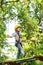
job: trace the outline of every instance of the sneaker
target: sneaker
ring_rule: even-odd
[[[26,55],[27,54],[24,54],[24,58]]]

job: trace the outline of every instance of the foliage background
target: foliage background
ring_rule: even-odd
[[[6,22],[12,20],[13,20],[16,16],[19,23],[20,23],[22,27],[22,32],[25,34],[21,37],[24,39],[27,39],[28,40],[29,38],[30,42],[24,43],[23,44],[23,48],[26,54],[26,57],[33,57],[35,55],[39,55],[43,56],[43,30],[40,31],[40,26],[41,28],[40,24],[43,20],[43,0],[0,0],[0,62],[3,61],[7,60],[5,59],[10,59],[7,55],[2,52],[2,48],[3,49],[6,47],[10,47],[10,50],[9,48],[8,53],[11,52],[16,51],[13,49],[15,48],[9,45],[8,44],[6,41]],[[27,65],[31,64],[30,65],[32,64],[35,65],[41,65],[39,64],[43,65],[43,63],[39,61],[34,61],[36,62],[28,63],[24,63]],[[21,58],[23,58],[22,55]]]

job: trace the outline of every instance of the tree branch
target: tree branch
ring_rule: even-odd
[[[1,6],[1,9],[4,1],[5,0],[1,0],[0,8]]]

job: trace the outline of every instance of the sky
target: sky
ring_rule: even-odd
[[[14,28],[17,23],[18,23],[17,18],[16,16],[16,18],[12,20],[12,21],[7,23],[6,26],[7,27],[6,32],[6,36],[8,33],[11,37],[12,33],[14,33]],[[15,42],[14,38],[7,38],[7,42],[11,42]],[[13,40],[14,41],[12,41],[12,40]]]
[[[2,49],[3,54],[2,55],[4,54],[11,58],[16,58],[17,56],[16,57],[17,53],[17,50],[16,52],[17,48],[15,46],[15,38],[14,37],[12,38],[6,38],[6,40],[8,43],[8,45],[11,45],[8,47],[4,47],[6,48]],[[6,32],[6,36],[8,33],[11,37],[12,33],[14,33],[14,28],[17,23],[18,23],[17,18],[17,17],[11,21],[7,22],[6,27],[7,27]],[[11,51],[8,51],[8,49],[11,49],[10,46],[12,46],[12,49],[13,49],[16,50],[12,53]],[[6,51],[6,52],[5,53],[5,51]]]

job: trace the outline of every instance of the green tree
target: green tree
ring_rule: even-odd
[[[43,43],[43,33],[38,32],[41,30],[39,28],[40,27],[40,23],[42,18],[43,18],[43,0],[23,0],[22,2],[21,0],[9,0],[9,1],[6,1],[6,0],[0,0],[0,54],[2,54],[2,50],[6,46],[6,34],[5,31],[6,31],[6,22],[14,19],[14,18],[17,17],[18,22],[21,24],[23,33],[24,32],[25,35],[23,36],[26,37],[26,38],[31,40],[31,42],[29,42],[29,45],[27,41],[27,44],[24,45],[24,49],[27,54],[27,58],[29,56],[30,57],[34,55],[43,55],[43,52],[42,49],[43,49],[43,44],[42,44]],[[0,58],[2,58],[3,61],[3,57],[5,61],[5,58],[8,58],[5,55],[2,57],[1,55]],[[35,62],[36,65],[39,65]],[[25,47],[25,45],[27,45],[27,47]],[[28,53],[30,54],[28,55]],[[0,60],[0,61],[2,61]],[[37,38],[37,39],[36,39]],[[29,47],[30,46],[30,47]],[[28,48],[27,48],[28,47]],[[27,64],[28,65],[28,64]]]

